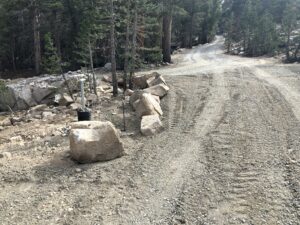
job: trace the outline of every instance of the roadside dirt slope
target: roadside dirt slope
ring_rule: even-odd
[[[6,151],[11,152],[11,159],[0,159],[0,212],[1,224],[141,224],[175,224],[238,225],[242,224],[269,225],[295,225],[300,224],[300,96],[300,65],[282,65],[271,59],[250,59],[224,55],[222,49],[223,40],[219,36],[214,43],[194,48],[178,57],[179,64],[160,70],[171,87],[169,94],[163,101],[165,131],[151,138],[124,136],[127,150],[127,156],[110,162],[87,165],[77,165],[66,156],[68,151],[67,138],[59,138],[50,141],[50,147],[43,148],[44,139],[21,147],[4,145],[0,145],[0,153]]]

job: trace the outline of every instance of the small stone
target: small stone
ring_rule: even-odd
[[[81,168],[77,168],[74,170],[78,173],[82,172],[82,169]]]
[[[42,113],[42,118],[45,119],[50,119],[54,117],[56,115],[51,112],[46,112],[48,111]]]
[[[11,126],[12,125],[11,120],[10,118],[5,118],[4,120],[0,121],[0,126],[5,126],[3,127],[7,126]]]
[[[42,119],[42,115],[39,115],[37,114],[32,117],[35,119]]]
[[[67,95],[68,94],[63,94],[59,100],[59,105],[62,106],[67,106],[73,103],[74,102],[71,96]]]
[[[61,132],[60,132],[56,130],[57,131],[52,132],[51,136],[57,136],[61,135]]]
[[[45,104],[41,104],[43,105],[38,105],[31,108],[30,111],[30,112],[41,111],[45,110],[47,107],[47,105]]]
[[[12,156],[13,155],[9,152],[2,152],[4,153],[0,153],[0,158],[5,158],[10,159]]]
[[[20,136],[14,136],[16,137],[12,137],[9,139],[13,142],[19,142],[23,141],[23,138]]]
[[[126,91],[124,93],[125,96],[131,96],[134,92],[134,91],[130,89],[126,89]]]
[[[77,110],[81,108],[82,107],[80,103],[74,103],[70,105],[69,108],[73,110]]]

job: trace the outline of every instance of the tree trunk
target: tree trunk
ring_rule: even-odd
[[[172,16],[170,13],[166,13],[163,17],[163,38],[162,43],[163,61],[166,62],[171,63],[171,41],[172,23]]]
[[[15,44],[15,38],[14,36],[16,35],[13,35],[11,47],[11,51],[12,63],[12,68],[14,72],[16,71],[16,67],[15,54],[15,47],[16,49]]]
[[[93,78],[93,86],[94,94],[98,96],[97,93],[97,83],[94,70],[93,59],[93,53],[91,44],[90,39],[89,37],[88,41],[89,41],[88,45],[89,43],[89,49],[90,65],[91,69]]]
[[[188,47],[191,48],[192,48],[193,44],[193,40],[194,26],[194,17],[195,13],[194,12],[195,2],[194,0],[192,1],[191,16],[190,26],[189,33],[189,43]]]
[[[135,4],[134,21],[133,29],[132,44],[132,58],[130,70],[129,84],[129,88],[132,89],[133,87],[132,81],[132,77],[134,76],[136,64],[136,58],[137,40],[137,23],[138,17],[137,8],[137,4]]]
[[[286,55],[287,61],[290,61],[290,35],[291,33],[289,28],[287,36],[286,51]]]
[[[61,33],[61,20],[60,15],[56,10],[53,12],[54,16],[54,30],[55,42],[55,46],[57,50],[57,54],[60,58],[61,56],[61,39],[60,41]]]
[[[139,32],[137,33],[139,33],[138,37],[139,43],[139,47],[142,48],[145,46],[145,25],[146,27],[145,22],[145,16],[140,14],[141,20],[140,18],[141,24],[139,27]]]
[[[115,23],[114,6],[114,0],[110,0],[110,5],[111,15],[110,22],[111,28],[110,26],[111,50],[111,57],[112,73],[113,91],[113,96],[117,96],[118,94],[118,88],[116,70],[116,59],[115,34]]]
[[[34,40],[34,46],[35,64],[35,71],[37,75],[40,74],[41,56],[41,51],[40,34],[40,23],[39,18],[40,16],[36,1],[35,3],[34,1],[33,12],[33,22]]]
[[[193,32],[194,24],[194,13],[192,13],[191,18],[191,23],[189,35],[189,46],[187,47],[192,48],[193,46],[193,36],[194,30]]]
[[[300,50],[300,41],[294,53],[294,56],[295,60],[298,60],[298,57],[297,56]]]
[[[124,74],[123,76],[124,92],[127,88],[128,71],[129,61],[129,44],[130,28],[130,22],[129,7],[128,10],[127,19],[126,36],[125,47],[125,51],[124,68]]]

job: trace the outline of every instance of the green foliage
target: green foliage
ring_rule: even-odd
[[[246,0],[242,2],[240,1],[235,0],[231,1],[226,1],[227,10],[224,15],[226,19],[224,30],[226,41],[227,47],[229,51],[233,42],[241,43],[245,55],[250,56],[258,56],[268,54],[272,55],[276,50],[278,46],[279,40],[279,33],[276,27],[276,23],[274,17],[271,12],[275,12],[273,8],[269,6],[270,2],[255,0]],[[229,16],[229,12],[231,13]]]
[[[234,41],[234,16],[232,12],[230,16],[226,19],[224,27],[225,29],[224,38],[225,36],[225,46],[228,53],[230,52],[232,45]]]
[[[52,38],[50,33],[46,33],[44,37],[45,45],[45,51],[43,56],[42,65],[44,72],[50,74],[57,74],[61,72],[60,60],[57,54],[57,50],[54,46]]]
[[[2,80],[0,80],[0,93],[2,93],[8,90],[7,89],[5,82]]]
[[[160,48],[149,48],[151,49],[146,48],[142,48],[140,49],[141,53],[141,54],[146,62],[151,63],[156,63],[154,64],[161,62],[162,62],[162,52]]]
[[[206,0],[202,1],[192,0],[187,0],[185,1],[180,1],[177,8],[181,8],[176,10],[177,13],[175,22],[174,30],[174,34],[176,38],[176,42],[180,43],[184,47],[192,47],[192,45],[210,42],[213,40],[217,31],[220,19],[221,13],[221,0]]]
[[[9,90],[6,85],[5,81],[1,80],[0,81],[0,97],[2,101],[4,104],[4,106],[2,106],[3,109],[3,107],[6,108],[6,106],[9,102],[11,99],[10,100],[11,96],[11,94],[10,96],[8,90],[9,92]],[[0,107],[1,108],[1,105]]]
[[[34,0],[30,1],[22,0],[1,0],[0,5],[0,70],[29,69],[33,68],[35,64],[33,42],[33,3],[37,6],[40,15],[39,19],[40,29],[42,56],[42,65],[46,73],[58,72],[59,62],[61,60],[61,66],[67,70],[76,69],[90,64],[89,57],[89,42],[91,45],[95,67],[101,66],[110,61],[110,26],[109,21],[110,17],[108,0],[91,0],[87,1],[77,0],[46,0],[40,1]],[[220,12],[221,0],[166,0],[162,1],[154,0],[123,0],[114,2],[115,8],[116,44],[116,55],[118,68],[122,68],[124,60],[126,33],[127,24],[130,29],[130,37],[129,53],[132,48],[133,23],[134,17],[134,6],[137,5],[138,14],[136,63],[130,67],[137,67],[143,63],[155,63],[161,61],[162,17],[165,13],[173,15],[173,42],[182,46],[191,47],[191,45],[212,40],[217,30]],[[129,64],[133,64],[132,55],[129,59]],[[47,34],[51,32],[51,37]]]

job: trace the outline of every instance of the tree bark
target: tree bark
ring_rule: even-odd
[[[13,35],[11,46],[11,50],[12,64],[12,68],[14,72],[16,71],[16,67],[15,54],[15,47],[16,49],[15,40],[15,35]]]
[[[55,44],[55,48],[56,46],[58,56],[61,57],[61,39],[60,41],[61,37],[61,17],[59,13],[55,10],[53,11],[54,17],[54,30]]]
[[[165,11],[163,17],[163,34],[162,43],[163,61],[166,62],[171,63],[171,47],[172,29],[172,11],[173,11],[172,7],[172,3],[170,3],[167,1],[165,1],[164,4],[164,9]]]
[[[132,77],[134,76],[136,64],[136,58],[137,40],[137,23],[138,17],[137,8],[137,4],[135,3],[134,21],[133,28],[132,45],[132,59],[130,69],[129,86],[130,89],[134,88],[133,87],[132,81]]]
[[[294,56],[295,60],[298,60],[298,54],[300,50],[300,42],[299,42],[297,47],[294,53]]]
[[[39,21],[40,16],[38,7],[36,2],[34,2],[33,5],[33,22],[34,40],[34,47],[35,65],[35,72],[37,75],[40,74],[41,56],[41,52],[40,33],[40,19]]]
[[[191,18],[191,25],[189,35],[189,46],[187,47],[192,48],[193,46],[193,37],[194,29],[193,31],[194,27],[193,29],[194,25],[194,13],[192,13]]]
[[[111,45],[111,57],[112,73],[113,91],[113,96],[117,96],[118,94],[118,88],[116,72],[116,59],[115,34],[115,23],[114,6],[114,0],[110,0],[110,6],[111,14],[110,23],[111,27],[110,27]]]
[[[194,10],[195,2],[194,0],[192,1],[191,16],[190,14],[191,18],[190,24],[189,35],[189,43],[188,47],[191,48],[192,48],[193,44],[193,40],[194,26],[194,17],[195,13]]]
[[[94,93],[97,97],[98,96],[97,93],[97,83],[94,70],[93,59],[93,52],[91,42],[89,37],[88,42],[89,40],[88,46],[89,44],[89,49],[90,65],[91,69],[93,78],[93,87]]]
[[[123,85],[124,91],[127,89],[128,70],[129,62],[129,44],[130,28],[130,20],[129,9],[128,7],[127,22],[126,33],[125,50],[124,67],[124,72],[123,79],[124,87]]]
[[[287,39],[286,48],[286,55],[287,61],[290,61],[290,31],[288,31]]]

